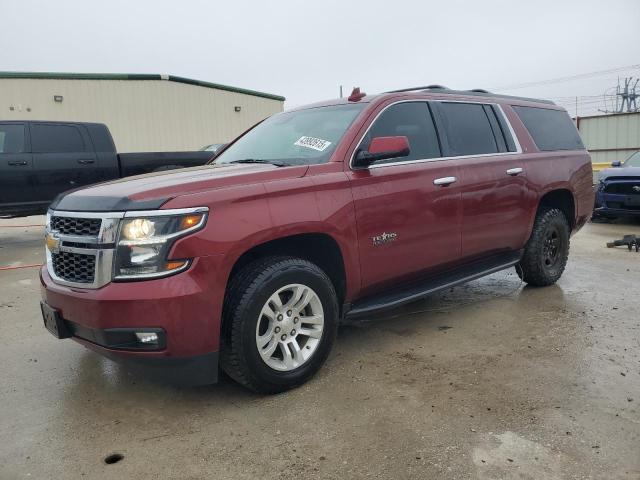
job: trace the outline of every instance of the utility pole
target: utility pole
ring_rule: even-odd
[[[616,88],[616,92],[615,96],[616,100],[616,104],[614,110],[599,110],[605,113],[633,113],[640,112],[640,108],[638,106],[637,100],[640,96],[638,88],[639,79],[635,79],[632,77],[624,78],[624,86],[622,86],[619,78]]]
[[[343,98],[343,87],[341,84],[339,87],[339,94],[340,98]]]
[[[619,83],[617,87],[616,95],[621,98],[621,103],[617,109],[617,113],[631,113],[638,112],[637,99],[640,95],[637,92],[638,78],[633,83],[633,77],[624,78],[624,88]],[[624,109],[626,104],[626,110]]]

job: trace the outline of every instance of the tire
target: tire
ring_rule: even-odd
[[[235,275],[230,282],[223,312],[223,330],[221,350],[221,366],[228,375],[242,385],[256,392],[268,394],[279,393],[303,384],[317,372],[328,356],[336,336],[339,317],[337,296],[331,280],[318,266],[306,260],[283,256],[276,256],[258,260],[248,265]],[[263,345],[266,338],[272,338]],[[277,305],[279,299],[282,307]]]
[[[546,207],[539,210],[535,220],[532,233],[526,245],[522,259],[516,268],[517,273],[523,281],[532,286],[548,286],[554,284],[561,276],[566,266],[568,258],[570,242],[570,230],[567,218],[559,209]]]

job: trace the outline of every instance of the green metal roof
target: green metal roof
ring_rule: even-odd
[[[148,74],[130,74],[108,73],[69,73],[47,72],[0,72],[0,79],[48,79],[73,80],[165,80],[192,85],[244,94],[281,101],[285,101],[285,97],[281,96],[247,89],[240,88],[170,75]]]

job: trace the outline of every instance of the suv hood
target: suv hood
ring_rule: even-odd
[[[640,167],[613,167],[599,171],[599,180],[605,180],[611,177],[640,177]]]
[[[125,178],[65,192],[57,197],[50,206],[51,209],[71,211],[115,211],[156,209],[175,197],[200,191],[234,186],[267,182],[276,180],[301,177],[306,173],[308,166],[279,167],[267,164],[212,164],[196,167],[158,172]]]

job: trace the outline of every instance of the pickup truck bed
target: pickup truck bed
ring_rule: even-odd
[[[43,213],[54,198],[63,192],[96,183],[151,172],[202,165],[211,159],[213,153],[204,151],[173,152],[117,153],[113,140],[107,126],[103,124],[90,123],[37,121],[1,121],[0,126],[0,215],[16,216]]]

